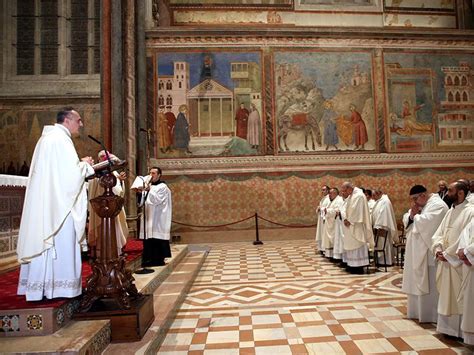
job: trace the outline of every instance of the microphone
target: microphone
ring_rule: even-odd
[[[107,150],[104,144],[100,141],[94,137],[90,135],[88,135],[88,139],[89,138],[100,145],[103,149],[105,152],[107,159],[108,162],[110,167],[112,167],[113,164],[111,160]]]

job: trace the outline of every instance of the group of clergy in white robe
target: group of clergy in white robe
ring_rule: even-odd
[[[367,266],[369,262],[368,250],[374,246],[374,239],[370,217],[368,202],[363,192],[360,188],[353,186],[351,182],[344,182],[341,187],[341,197],[337,188],[326,189],[328,193],[324,195],[317,210],[318,214],[318,220],[316,234],[316,241],[319,251],[327,257],[335,261],[342,261],[342,264],[347,267],[349,271],[359,273],[363,271],[362,267]]]
[[[437,193],[429,193],[423,185],[414,185],[410,191],[412,206],[403,218],[406,234],[406,250],[402,289],[408,296],[407,311],[408,318],[416,319],[420,322],[428,322],[437,323],[437,332],[460,338],[467,344],[474,344],[474,211],[473,196],[469,189],[469,180],[459,180],[450,184],[448,188],[448,200],[453,203],[449,209]]]

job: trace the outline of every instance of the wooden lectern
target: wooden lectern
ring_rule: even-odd
[[[115,225],[115,219],[122,208],[125,199],[114,194],[112,190],[118,180],[112,172],[123,168],[127,162],[114,160],[101,163],[94,165],[95,175],[87,178],[100,178],[99,183],[105,190],[102,195],[91,200],[91,204],[95,212],[102,219],[99,241],[101,251],[96,259],[92,261],[92,275],[89,276],[79,311],[75,316],[76,319],[110,319],[112,328],[112,341],[135,341],[141,339],[154,319],[153,302],[153,295],[143,295],[139,293],[134,283],[134,279],[130,270],[125,269],[126,256],[118,255]]]

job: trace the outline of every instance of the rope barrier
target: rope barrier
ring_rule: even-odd
[[[217,225],[198,225],[188,224],[172,220],[173,223],[184,226],[202,228],[215,228],[228,226],[243,222],[250,219],[254,218],[254,215],[252,215],[248,217],[238,221],[225,224]]]
[[[276,222],[270,220],[260,216],[257,217],[269,223],[285,227],[294,228],[304,228],[315,227],[316,225],[317,224],[305,225],[289,225]]]
[[[173,223],[180,225],[189,227],[204,228],[215,228],[228,226],[240,223],[246,221],[255,217],[255,215],[253,215],[246,218],[237,221],[224,224],[216,225],[199,225],[189,224],[172,220]],[[284,227],[295,228],[304,228],[315,227],[316,225],[317,224],[305,225],[295,225],[278,223],[265,218],[258,215],[257,217],[269,223]]]

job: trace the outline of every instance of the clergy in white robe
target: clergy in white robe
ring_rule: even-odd
[[[146,179],[147,183],[146,187],[142,192],[142,203],[144,203],[144,211],[145,219],[142,213],[141,220],[141,228],[139,238],[144,239],[143,261],[143,266],[160,266],[165,265],[165,258],[169,258],[172,256],[169,242],[172,218],[172,201],[171,192],[167,185],[161,179],[162,173],[160,168],[153,166],[150,170],[150,177]]]
[[[349,267],[358,268],[369,264],[368,253],[368,248],[374,246],[374,240],[367,200],[361,189],[352,186],[351,182],[345,182],[341,188],[342,196],[347,198],[346,207],[342,217],[344,225],[343,227],[344,245],[344,255],[343,259]]]
[[[89,224],[88,228],[87,241],[90,248],[92,256],[95,257],[100,255],[100,241],[99,241],[102,222],[101,217],[98,216],[93,209],[89,202]],[[128,226],[126,220],[125,208],[122,207],[121,211],[115,218],[115,228],[117,244],[117,255],[122,255],[122,249],[127,242],[128,232]],[[124,197],[125,193],[123,180],[127,177],[124,172],[120,173],[113,171],[112,173],[114,174],[117,180],[116,185],[111,189],[116,196]],[[99,179],[97,178],[89,181],[89,201],[96,197],[100,196],[104,193],[104,189],[99,183]],[[98,157],[99,162],[106,161],[107,157],[104,150],[99,152]],[[109,159],[117,159],[113,154],[109,153]]]
[[[45,126],[42,134],[35,148],[30,169],[21,221],[17,248],[18,260],[21,264],[18,289],[17,294],[26,296],[27,301],[37,301],[45,297],[49,299],[60,297],[75,297],[82,293],[80,243],[84,233],[87,215],[87,198],[85,177],[94,174],[92,158],[86,157],[79,160],[71,136],[77,134],[83,125],[81,116],[73,109],[68,107],[58,113],[55,126]]]
[[[465,344],[474,345],[474,265],[474,220],[470,220],[472,221],[465,227],[460,236],[457,250],[456,252],[458,256],[463,262],[463,279],[458,300],[463,306],[462,313],[463,315],[461,325],[462,337]]]
[[[339,192],[337,188],[331,188],[329,193],[329,197],[330,203],[323,209],[325,217],[324,222],[325,225],[323,230],[322,241],[322,248],[324,249],[326,257],[331,258],[333,257],[335,235],[337,226],[336,223],[341,206],[342,206],[343,200],[341,196],[339,196]]]
[[[372,224],[374,229],[382,229],[388,231],[387,239],[385,243],[385,256],[387,265],[393,265],[394,254],[394,249],[393,244],[398,242],[398,230],[394,210],[391,202],[388,196],[379,189],[375,189],[373,195],[375,202],[372,212]],[[383,253],[378,253],[378,265],[384,265],[385,263]],[[377,249],[383,249],[384,238],[379,238],[377,242]]]
[[[407,317],[411,319],[417,319],[422,323],[428,322],[437,323],[437,314],[438,292],[436,288],[436,269],[434,255],[431,251],[432,241],[432,237],[446,214],[448,210],[446,203],[440,198],[438,194],[428,193],[425,187],[421,185],[414,185],[410,191],[410,196],[413,201],[411,209],[404,215],[403,219],[406,235],[406,248],[403,274],[402,291],[407,294]]]
[[[344,254],[344,239],[343,230],[344,226],[342,217],[345,213],[346,208],[347,198],[345,199],[340,196],[342,199],[339,209],[339,211],[336,211],[335,221],[334,234],[333,258],[333,259],[342,261]]]
[[[328,204],[329,202],[329,187],[325,185],[326,186],[323,186],[321,191],[323,196],[316,210],[317,216],[316,239],[315,237],[317,249],[321,252],[325,252],[322,248],[322,238],[324,226],[324,218],[325,218],[323,210]]]
[[[457,256],[456,252],[458,248],[457,242],[462,231],[471,221],[474,217],[474,209],[472,204],[465,200],[468,190],[466,185],[462,183],[456,182],[449,185],[448,190],[448,195],[453,201],[452,207],[449,210],[432,238],[432,249],[437,258],[437,264],[436,283],[439,294],[437,331],[441,333],[457,337],[462,337],[460,326],[462,318],[462,305],[457,301],[461,290],[462,278],[462,263]]]

